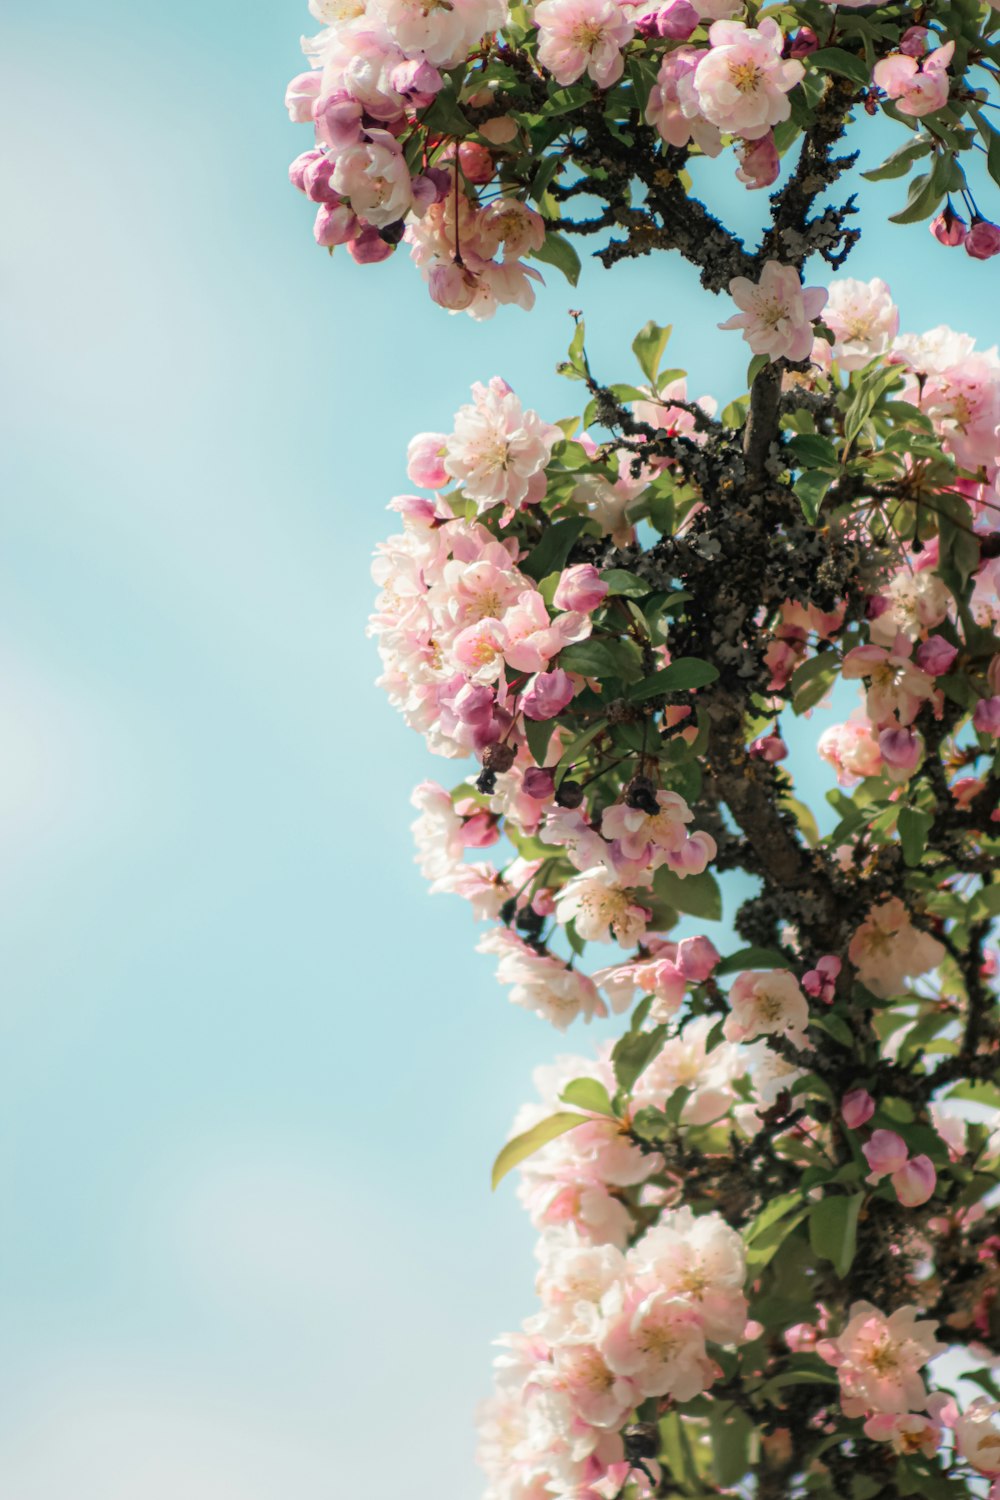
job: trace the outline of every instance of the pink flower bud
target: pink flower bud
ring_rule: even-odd
[[[988,259],[1000,253],[1000,227],[984,219],[976,218],[964,240],[964,248],[971,257],[982,260]]]
[[[563,669],[558,668],[553,671],[537,673],[532,679],[521,700],[521,708],[526,716],[534,720],[547,720],[556,716],[573,698],[575,690],[571,677]]]
[[[412,207],[418,217],[422,217],[430,207],[439,200],[437,183],[427,174],[419,174],[411,179]]]
[[[930,1159],[925,1155],[920,1155],[907,1162],[892,1173],[892,1183],[901,1204],[908,1207],[915,1207],[926,1203],[933,1195],[936,1185],[936,1170]]]
[[[933,676],[945,675],[950,671],[958,654],[958,649],[950,644],[942,636],[932,635],[918,646],[914,656],[915,663],[922,670]]]
[[[609,585],[602,580],[597,569],[592,564],[582,564],[569,567],[562,574],[554,594],[553,603],[557,609],[590,613],[602,603],[609,591]]]
[[[314,226],[314,235],[317,243],[322,247],[329,248],[350,242],[358,229],[358,220],[349,205],[342,203],[322,204],[318,211]]]
[[[347,250],[357,264],[374,264],[385,260],[393,253],[395,246],[384,241],[376,228],[364,223],[354,237],[347,242]]]
[[[308,72],[297,75],[288,85],[285,96],[285,105],[292,123],[307,123],[313,119],[322,79],[321,72]]]
[[[783,740],[776,733],[766,736],[760,737],[753,741],[749,748],[749,754],[768,763],[776,763],[782,761],[788,757],[789,751]]]
[[[289,179],[292,185],[301,192],[306,193],[305,180],[305,174],[310,165],[318,159],[322,159],[322,153],[314,149],[301,153],[289,166]]]
[[[952,208],[949,201],[942,213],[932,220],[929,227],[932,234],[942,245],[952,247],[964,244],[968,231],[966,223]]]
[[[929,33],[928,28],[920,25],[912,25],[906,29],[902,35],[898,44],[900,52],[910,57],[919,58],[925,55],[928,49],[927,40]]]
[[[741,148],[740,166],[737,170],[737,178],[751,190],[764,188],[773,184],[779,175],[780,162],[772,131],[752,142],[744,142]]]
[[[488,148],[475,142],[463,141],[458,148],[458,159],[463,174],[468,182],[477,185],[483,185],[491,181],[495,172],[494,160]]]
[[[362,107],[359,102],[340,90],[319,100],[316,107],[315,122],[317,140],[339,153],[361,140]]]
[[[870,1184],[877,1184],[884,1177],[899,1171],[906,1163],[908,1156],[908,1149],[903,1139],[895,1132],[879,1128],[873,1134],[869,1142],[861,1148],[871,1170],[867,1180]]]
[[[699,23],[699,12],[686,0],[668,0],[655,14],[656,34],[661,38],[684,41],[690,37]]]
[[[554,793],[554,774],[552,770],[536,766],[532,766],[525,771],[522,783],[522,791],[534,800],[541,801],[547,801],[551,799]]]
[[[702,935],[683,939],[678,943],[677,966],[686,981],[690,983],[701,983],[709,977],[720,960],[720,955],[710,940]]]
[[[318,154],[316,158],[306,166],[303,175],[304,190],[309,198],[318,204],[337,205],[342,201],[341,196],[333,187],[331,181],[334,170],[334,161],[324,154]]]
[[[432,433],[420,433],[409,442],[407,453],[407,475],[412,483],[422,488],[437,490],[447,485],[449,477],[444,467],[443,458],[447,438],[444,434]]]
[[[979,701],[973,715],[973,726],[979,733],[995,737],[1000,736],[1000,695]]]
[[[491,814],[483,810],[468,818],[463,824],[461,835],[464,846],[468,848],[477,848],[486,847],[498,841],[500,832],[497,819]]]
[[[907,728],[898,727],[881,730],[878,737],[879,750],[891,776],[903,778],[912,774],[920,763],[923,752],[923,743],[919,733]]]
[[[875,1102],[871,1095],[864,1089],[854,1089],[845,1094],[841,1102],[841,1113],[845,1123],[849,1129],[857,1129],[868,1121],[875,1112]]]
[[[791,38],[788,55],[793,59],[800,59],[810,55],[819,49],[819,38],[813,29],[807,26],[801,26]]]
[[[423,58],[413,58],[399,64],[391,71],[389,80],[392,88],[397,92],[408,97],[412,105],[418,108],[423,108],[430,104],[443,86],[443,80],[440,72]]]
[[[842,969],[841,960],[834,955],[825,955],[819,960],[815,969],[809,971],[803,976],[802,985],[807,994],[827,1004],[832,1004],[836,995],[836,981]]]
[[[518,132],[517,122],[509,116],[500,116],[483,122],[479,129],[479,133],[485,137],[491,144],[498,145],[507,144],[517,136]]]
[[[478,282],[473,272],[457,263],[435,265],[430,271],[428,277],[428,290],[433,301],[446,309],[460,311],[467,309],[474,301],[478,288]]]

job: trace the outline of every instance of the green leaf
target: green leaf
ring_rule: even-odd
[[[697,658],[682,658],[672,662],[669,666],[646,677],[628,695],[631,702],[642,701],[653,696],[664,695],[704,687],[716,681],[719,675],[717,668],[710,664]]]
[[[748,388],[752,387],[758,375],[771,363],[770,356],[763,354],[753,356],[748,366],[747,377],[747,384]]]
[[[651,320],[646,323],[633,340],[632,348],[641,370],[655,389],[660,364],[672,330],[670,325],[660,326]]]
[[[822,502],[833,481],[834,476],[820,471],[810,470],[800,475],[796,480],[793,487],[806,520],[812,525],[816,525]]]
[[[599,1080],[583,1077],[571,1081],[563,1090],[560,1096],[560,1101],[594,1113],[614,1117],[614,1111],[606,1088]]]
[[[666,866],[661,866],[654,876],[653,888],[657,898],[679,911],[710,921],[720,921],[722,917],[722,901],[720,889],[714,877],[708,871],[682,878]]]
[[[779,1196],[767,1204],[744,1231],[744,1239],[747,1244],[751,1243],[787,1215],[797,1209],[804,1207],[802,1192],[794,1191]]]
[[[601,576],[604,582],[608,584],[610,596],[644,597],[651,593],[653,586],[649,583],[626,570],[613,568],[602,571]]]
[[[576,760],[589,745],[607,726],[607,718],[601,718],[592,724],[573,740],[569,744],[563,753],[558,763],[559,768],[572,766]]]
[[[795,467],[801,469],[829,469],[835,473],[839,471],[839,460],[836,449],[831,440],[818,434],[804,433],[795,436],[789,440],[787,447],[795,462]]]
[[[928,833],[933,823],[933,815],[929,812],[919,809],[905,806],[900,809],[898,819],[898,828],[905,864],[911,868],[919,866],[922,858]]]
[[[839,1276],[846,1276],[853,1262],[856,1251],[858,1217],[865,1197],[861,1193],[849,1195],[828,1195],[813,1205],[809,1212],[809,1232],[810,1244],[817,1255],[833,1264]]]
[[[559,655],[559,665],[565,670],[579,673],[584,676],[600,678],[611,677],[620,678],[626,682],[633,682],[642,677],[642,654],[634,641],[607,637],[592,637],[587,640],[574,643],[564,648]]]
[[[554,1139],[572,1129],[589,1122],[589,1116],[566,1112],[561,1112],[547,1118],[506,1143],[495,1160],[492,1171],[492,1184],[494,1191],[501,1180],[517,1165]]]
[[[864,89],[871,84],[871,74],[867,63],[856,55],[836,47],[827,47],[814,52],[808,59],[813,67],[845,77]]]
[[[551,523],[536,546],[519,565],[520,570],[537,582],[551,572],[561,571],[589,518],[578,516],[573,516]]]
[[[552,90],[545,104],[544,111],[546,116],[556,116],[575,111],[593,96],[593,89],[588,85],[578,84]]]
[[[723,959],[714,972],[716,977],[748,970],[762,970],[789,967],[789,960],[776,950],[763,947],[749,946]]]
[[[526,715],[523,720],[523,727],[529,748],[538,766],[544,766],[552,733],[555,726],[555,720],[538,721],[529,719]]]
[[[951,153],[946,152],[936,158],[930,172],[917,175],[911,182],[906,205],[898,212],[889,216],[892,222],[903,224],[915,223],[927,218],[935,211],[947,191],[953,158]]]
[[[736,1486],[747,1472],[750,1460],[750,1442],[755,1430],[750,1418],[739,1408],[734,1406],[721,1413],[714,1403],[709,1420],[713,1470],[717,1484],[726,1489]]]
[[[761,1232],[747,1248],[746,1259],[748,1270],[755,1276],[771,1261],[789,1237],[805,1218],[808,1210],[803,1208],[783,1217]]]
[[[667,1032],[666,1026],[658,1026],[650,1031],[627,1032],[616,1044],[612,1052],[612,1063],[619,1088],[626,1093],[630,1092],[636,1080],[662,1048]]]
[[[914,140],[907,143],[895,151],[876,168],[862,172],[861,176],[871,181],[879,181],[897,178],[904,175],[912,164],[931,150],[931,139],[925,136],[919,136]]]
[[[665,1115],[671,1125],[678,1126],[686,1103],[693,1093],[693,1089],[681,1086],[674,1089],[671,1093],[665,1107]]]
[[[473,132],[474,127],[458,105],[454,85],[450,83],[438,93],[433,102],[421,117],[421,122],[433,131],[453,136],[463,137]]]
[[[542,247],[532,251],[532,257],[536,260],[552,265],[560,270],[570,284],[575,287],[578,282],[581,269],[581,261],[572,243],[562,235],[552,230],[547,230]]]

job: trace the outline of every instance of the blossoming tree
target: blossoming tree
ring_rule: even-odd
[[[519,1171],[521,1199],[539,1233],[538,1308],[501,1343],[496,1394],[480,1415],[489,1500],[625,1500],[726,1495],[847,1500],[1000,1494],[1000,1238],[994,1217],[1000,1168],[1000,1029],[991,995],[1000,803],[1000,359],[949,328],[903,333],[887,285],[835,277],[860,233],[840,180],[857,168],[881,182],[895,222],[931,221],[934,254],[986,261],[1000,250],[1000,231],[975,205],[1000,175],[1000,139],[987,113],[1000,59],[992,9],[970,0],[875,5],[674,0],[311,0],[322,32],[304,44],[313,66],[289,85],[288,109],[315,132],[291,179],[317,205],[316,240],[372,264],[407,246],[436,303],[483,319],[505,301],[530,306],[540,261],[576,280],[578,242],[591,235],[604,265],[666,249],[686,257],[750,347],[747,389],[724,406],[689,398],[683,372],[663,367],[668,331],[650,323],[635,337],[633,383],[608,384],[592,369],[579,319],[562,370],[583,397],[577,417],[548,422],[498,377],[477,386],[447,432],[418,434],[409,447],[411,493],[392,501],[402,529],[378,549],[376,634],[389,698],[439,756],[471,761],[452,790],[428,781],[416,790],[418,859],[433,888],[469,899],[511,999],[561,1031],[609,1012],[621,1017],[618,1040],[541,1068],[493,1172]],[[837,770],[833,831],[822,837],[793,777],[782,728],[842,683],[855,684],[857,709],[821,736],[817,754]],[[773,189],[766,232],[750,249],[712,212],[712,187],[729,159],[746,190]],[[678,923],[718,920],[727,871],[753,877],[725,954],[704,935],[671,937]],[[901,140],[885,162],[865,158],[870,116],[884,116]]]

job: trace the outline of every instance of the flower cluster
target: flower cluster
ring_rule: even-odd
[[[588,224],[566,211],[573,197],[619,176],[600,161],[616,140],[626,147],[643,130],[648,165],[625,156],[622,173],[655,190],[657,172],[675,173],[670,151],[716,157],[729,145],[735,150],[737,177],[750,191],[770,187],[781,175],[783,158],[832,98],[845,120],[860,106],[905,121],[928,121],[929,131],[883,167],[891,178],[935,151],[934,166],[910,193],[925,218],[944,204],[931,226],[936,239],[984,260],[1000,251],[1000,229],[977,210],[960,161],[978,131],[992,153],[993,132],[980,110],[991,81],[989,6],[949,10],[939,30],[893,16],[874,33],[863,17],[825,15],[804,0],[763,18],[739,0],[540,0],[512,8],[503,0],[311,0],[310,11],[323,29],[302,41],[310,67],[289,83],[285,102],[293,122],[312,126],[315,141],[291,166],[291,181],[316,205],[315,240],[330,251],[342,244],[359,264],[381,262],[406,242],[437,304],[485,318],[504,302],[531,307],[539,275],[525,256],[555,264],[574,281],[580,264],[564,234],[595,232],[616,222],[613,195],[606,216]],[[796,270],[774,263],[759,284],[737,276],[732,287],[750,343],[798,361],[808,353],[809,322],[819,311],[819,290],[800,291]],[[953,209],[952,193],[968,205],[971,226]],[[954,128],[968,111],[968,133]]]
[[[425,780],[415,792],[417,860],[432,889],[463,895],[486,928],[478,942],[514,1003],[558,1029],[620,1016],[620,1036],[537,1072],[538,1100],[519,1111],[494,1178],[519,1169],[519,1197],[540,1237],[539,1310],[501,1343],[495,1395],[482,1410],[480,1450],[492,1500],[641,1500],[668,1471],[689,1494],[724,1492],[779,1474],[787,1492],[840,1500],[853,1455],[873,1452],[897,1494],[923,1492],[959,1500],[974,1475],[995,1479],[993,1404],[961,1404],[931,1363],[957,1341],[986,1363],[997,1357],[1000,1249],[986,1206],[1000,1183],[1000,1133],[974,1112],[1000,1103],[1000,1044],[987,993],[1000,964],[986,941],[997,906],[1000,680],[997,517],[1000,468],[1000,359],[947,329],[909,336],[882,280],[803,289],[798,269],[768,261],[759,282],[737,288],[737,319],[780,400],[757,491],[736,483],[750,459],[743,403],[691,402],[682,373],[660,370],[668,331],[648,324],[633,344],[643,384],[605,387],[594,377],[578,323],[564,370],[592,395],[583,421],[547,422],[499,378],[475,387],[448,431],[420,433],[409,446],[408,479],[422,492],[392,501],[403,529],[379,548],[373,571],[381,592],[372,621],[390,698],[435,754],[472,763],[452,789]],[[786,728],[843,683],[864,693],[852,718],[823,728],[816,755],[838,772],[825,830],[797,798]],[[718,937],[724,877],[735,868],[754,876],[733,947]],[[712,24],[713,46],[742,45],[725,17]]]

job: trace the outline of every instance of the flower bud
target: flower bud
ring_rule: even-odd
[[[749,747],[749,754],[768,763],[776,763],[782,761],[788,757],[789,751],[783,740],[776,734],[758,737]]]
[[[506,144],[515,139],[518,133],[518,127],[516,121],[508,116],[499,116],[484,122],[479,128],[479,133],[493,145],[501,145]]]
[[[307,123],[313,119],[322,79],[321,72],[305,72],[292,79],[287,88],[285,96],[285,105],[292,123]]]
[[[332,185],[334,166],[333,160],[324,154],[317,154],[316,158],[307,165],[303,174],[303,187],[308,197],[317,204],[336,205],[342,202],[341,196]]]
[[[553,719],[574,697],[575,689],[569,674],[559,667],[553,671],[537,673],[531,680],[521,699],[521,707],[526,717],[541,721]]]
[[[923,741],[918,733],[909,728],[898,727],[882,729],[878,737],[879,750],[891,776],[895,779],[904,779],[915,771],[920,763],[923,753]]]
[[[951,247],[963,244],[968,232],[966,222],[952,209],[950,201],[941,213],[932,220],[929,226],[930,232],[943,245]]]
[[[910,57],[919,58],[924,56],[928,50],[927,41],[930,32],[927,27],[919,25],[912,25],[903,32],[898,45],[899,52]]]
[[[579,564],[567,568],[562,574],[553,597],[554,606],[558,609],[590,613],[604,601],[609,591],[609,585],[602,580],[597,569],[592,564]]]
[[[532,766],[525,771],[522,782],[522,790],[528,796],[537,801],[547,801],[553,796],[554,788],[554,772],[550,769]]]
[[[988,259],[1000,253],[1000,227],[986,220],[976,217],[964,241],[964,248],[971,257],[982,260]]]
[[[354,237],[347,242],[347,250],[357,264],[374,264],[386,260],[393,252],[395,247],[385,241],[374,226],[364,223]]]
[[[458,148],[458,159],[463,175],[468,182],[475,185],[484,185],[492,180],[495,173],[494,159],[488,148],[475,142],[463,141]]]
[[[930,1159],[925,1155],[920,1155],[908,1161],[892,1174],[892,1183],[901,1204],[908,1207],[915,1207],[926,1203],[933,1195],[936,1185],[936,1170]]]
[[[945,675],[950,671],[958,654],[958,648],[953,646],[939,635],[932,635],[918,647],[914,655],[915,664],[922,670],[933,676]]]
[[[306,193],[305,180],[305,174],[310,165],[318,159],[322,159],[323,152],[314,149],[301,153],[289,166],[289,179],[292,185],[301,192]]]
[[[769,131],[764,137],[751,142],[743,142],[741,150],[740,165],[737,171],[737,178],[751,190],[762,189],[774,183],[780,173],[780,161],[774,140],[773,133]]]
[[[996,737],[1000,736],[1000,696],[995,696],[979,701],[973,715],[973,725],[978,733]]]
[[[407,453],[407,475],[412,483],[422,488],[436,490],[446,486],[449,477],[443,463],[444,450],[447,440],[445,434],[431,433],[420,433],[409,442]]]
[[[862,1149],[871,1171],[867,1179],[869,1183],[876,1184],[884,1177],[899,1171],[906,1163],[908,1156],[908,1149],[904,1140],[895,1132],[878,1128]]]
[[[707,937],[698,936],[682,939],[678,945],[677,966],[685,980],[691,983],[701,983],[709,977],[720,960],[720,956],[714,945]]]
[[[691,36],[699,23],[699,12],[686,0],[668,0],[656,13],[656,33],[660,38],[685,41]]]
[[[338,202],[320,205],[314,225],[314,234],[317,244],[325,248],[330,248],[350,242],[358,229],[357,217],[346,203]]]
[[[819,38],[810,26],[801,26],[791,38],[788,54],[791,59],[800,59],[810,55],[819,49]]]
[[[844,1095],[841,1102],[841,1112],[843,1120],[849,1129],[856,1129],[865,1124],[873,1115],[875,1111],[875,1102],[871,1095],[864,1089],[854,1089]]]
[[[361,140],[362,107],[359,102],[340,90],[319,100],[316,107],[315,122],[317,140],[338,153]]]

